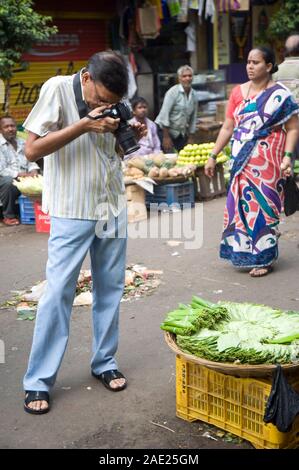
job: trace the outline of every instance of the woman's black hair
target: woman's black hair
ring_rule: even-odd
[[[272,65],[272,69],[270,70],[270,74],[272,74],[278,71],[278,66],[276,63],[275,59],[275,55],[273,51],[269,48],[265,46],[258,46],[253,48],[261,52],[266,63],[267,64],[271,63]]]
[[[110,91],[122,97],[127,93],[128,87],[128,72],[126,63],[122,55],[115,51],[109,50],[107,51],[99,52],[90,57],[87,65],[87,69],[91,77],[94,81],[99,82],[103,85]]]
[[[148,108],[148,103],[145,98],[141,97],[136,97],[132,99],[131,104],[133,110],[135,110],[135,109],[139,104],[146,105]]]

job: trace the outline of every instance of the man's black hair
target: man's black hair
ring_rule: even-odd
[[[131,104],[133,110],[135,110],[135,109],[139,104],[146,105],[148,108],[148,103],[145,98],[141,97],[136,97],[132,99]]]
[[[9,119],[13,120],[16,125],[16,121],[15,118],[9,115],[4,115],[0,117],[0,125],[1,125],[3,120],[5,119]]]
[[[127,65],[122,55],[114,51],[106,51],[97,53],[90,57],[87,66],[87,70],[94,81],[99,82],[111,92],[122,97],[127,94],[128,86],[128,74]]]

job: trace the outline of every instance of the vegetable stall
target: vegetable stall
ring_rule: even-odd
[[[299,312],[280,309],[246,302],[242,303],[223,301],[215,303],[193,296],[189,304],[179,304],[175,310],[169,312],[161,325],[167,345],[176,353],[176,412],[177,416],[188,421],[200,420],[214,425],[248,440],[257,448],[294,448],[299,447]]]
[[[42,232],[49,233],[50,229],[50,219],[49,215],[42,212],[42,206],[43,176],[41,175],[34,176],[20,177],[12,183],[20,190],[21,194],[19,198],[20,218],[22,224],[35,225],[36,232]]]
[[[204,167],[214,143],[210,142],[205,144],[188,144],[177,154],[166,154],[160,153],[141,156],[135,156],[124,161],[124,167],[123,165],[125,185],[137,184],[147,190],[144,197],[145,205],[149,208],[155,203],[159,208],[159,204],[164,204],[160,207],[170,206],[173,204],[183,208],[184,204],[194,205],[195,200],[206,200],[225,193],[225,185],[223,164],[229,160],[228,155],[222,152],[218,155],[215,176],[210,180],[204,173]],[[152,183],[152,186],[147,186],[146,183]]]

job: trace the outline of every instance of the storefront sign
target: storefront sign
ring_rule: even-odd
[[[32,107],[39,97],[40,90],[44,82],[53,76],[60,75],[70,75],[83,68],[87,61],[60,61],[52,62],[32,62],[28,64],[28,68],[24,71],[21,67],[15,70],[14,73],[10,88],[10,114],[21,124],[25,119],[29,113]]]
[[[40,90],[43,83],[51,77],[58,75],[70,75],[75,73],[86,65],[87,59],[95,53],[106,49],[108,41],[107,34],[107,24],[106,20],[98,19],[58,19],[54,21],[58,28],[58,34],[53,36],[47,41],[39,42],[26,54],[22,56],[23,66],[22,64],[14,70],[10,88],[10,102],[9,113],[21,124],[29,113],[32,107],[39,97]],[[4,109],[4,105],[0,105],[0,111]]]

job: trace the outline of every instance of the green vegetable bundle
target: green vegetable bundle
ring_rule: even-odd
[[[169,312],[165,320],[161,325],[162,329],[178,335],[190,335],[196,332],[202,328],[212,328],[217,324],[228,317],[226,308],[208,303],[197,297],[193,296],[191,304],[187,305],[180,304],[179,309]]]
[[[255,364],[274,363],[290,363],[299,362],[299,312],[287,311],[280,310],[265,306],[246,303],[220,302],[216,304],[212,304],[194,296],[189,307],[194,314],[188,318],[193,328],[185,329],[174,323],[169,324],[166,319],[161,327],[177,335],[177,344],[183,351],[212,361]],[[185,318],[186,310],[181,309],[180,321],[182,326]],[[174,312],[170,312],[169,316]]]

